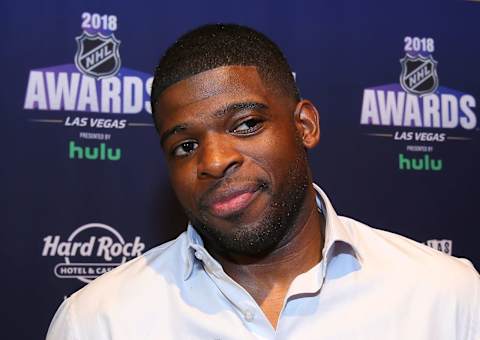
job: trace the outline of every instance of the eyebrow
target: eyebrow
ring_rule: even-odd
[[[185,130],[188,128],[188,124],[180,124],[168,129],[162,134],[160,142],[163,147],[165,141],[170,137],[175,134]]]
[[[226,115],[231,115],[246,110],[263,111],[269,108],[266,104],[255,102],[235,102],[237,103],[232,103],[214,112],[212,116],[219,118],[223,117]],[[160,142],[162,146],[168,138],[177,133],[187,130],[190,124],[183,123],[168,129],[162,134]]]
[[[265,104],[257,102],[239,102],[235,103],[232,103],[219,110],[216,111],[212,114],[216,117],[222,117],[226,115],[230,115],[239,112],[247,110],[262,111],[268,109],[268,106]]]

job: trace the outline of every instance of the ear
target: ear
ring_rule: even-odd
[[[316,146],[320,139],[320,135],[319,114],[313,103],[308,100],[302,100],[297,104],[294,115],[294,119],[295,125],[303,144],[305,148],[310,149]]]

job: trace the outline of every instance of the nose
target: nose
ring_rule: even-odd
[[[243,156],[235,147],[235,146],[228,136],[216,133],[211,133],[205,137],[198,153],[197,174],[198,178],[202,179],[213,178],[221,178],[237,169],[243,162]]]

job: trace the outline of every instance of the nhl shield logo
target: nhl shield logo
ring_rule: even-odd
[[[93,35],[83,32],[81,36],[76,37],[77,45],[77,51],[75,55],[75,64],[80,71],[86,75],[99,79],[109,77],[115,75],[118,71],[120,69],[121,63],[119,52],[120,41],[115,38],[114,34],[107,36],[97,33]]]
[[[403,89],[408,92],[413,94],[420,95],[434,92],[438,86],[438,77],[436,67],[437,63],[432,56],[426,57],[420,56],[413,57],[407,54],[404,58],[400,60],[402,67],[402,71],[400,77],[400,83]]]

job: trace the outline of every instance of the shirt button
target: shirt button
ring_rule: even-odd
[[[253,321],[254,317],[254,312],[252,310],[248,309],[244,312],[244,315],[245,319],[248,323],[249,322]]]
[[[203,254],[201,252],[197,251],[195,253],[195,257],[199,260],[203,260]]]

